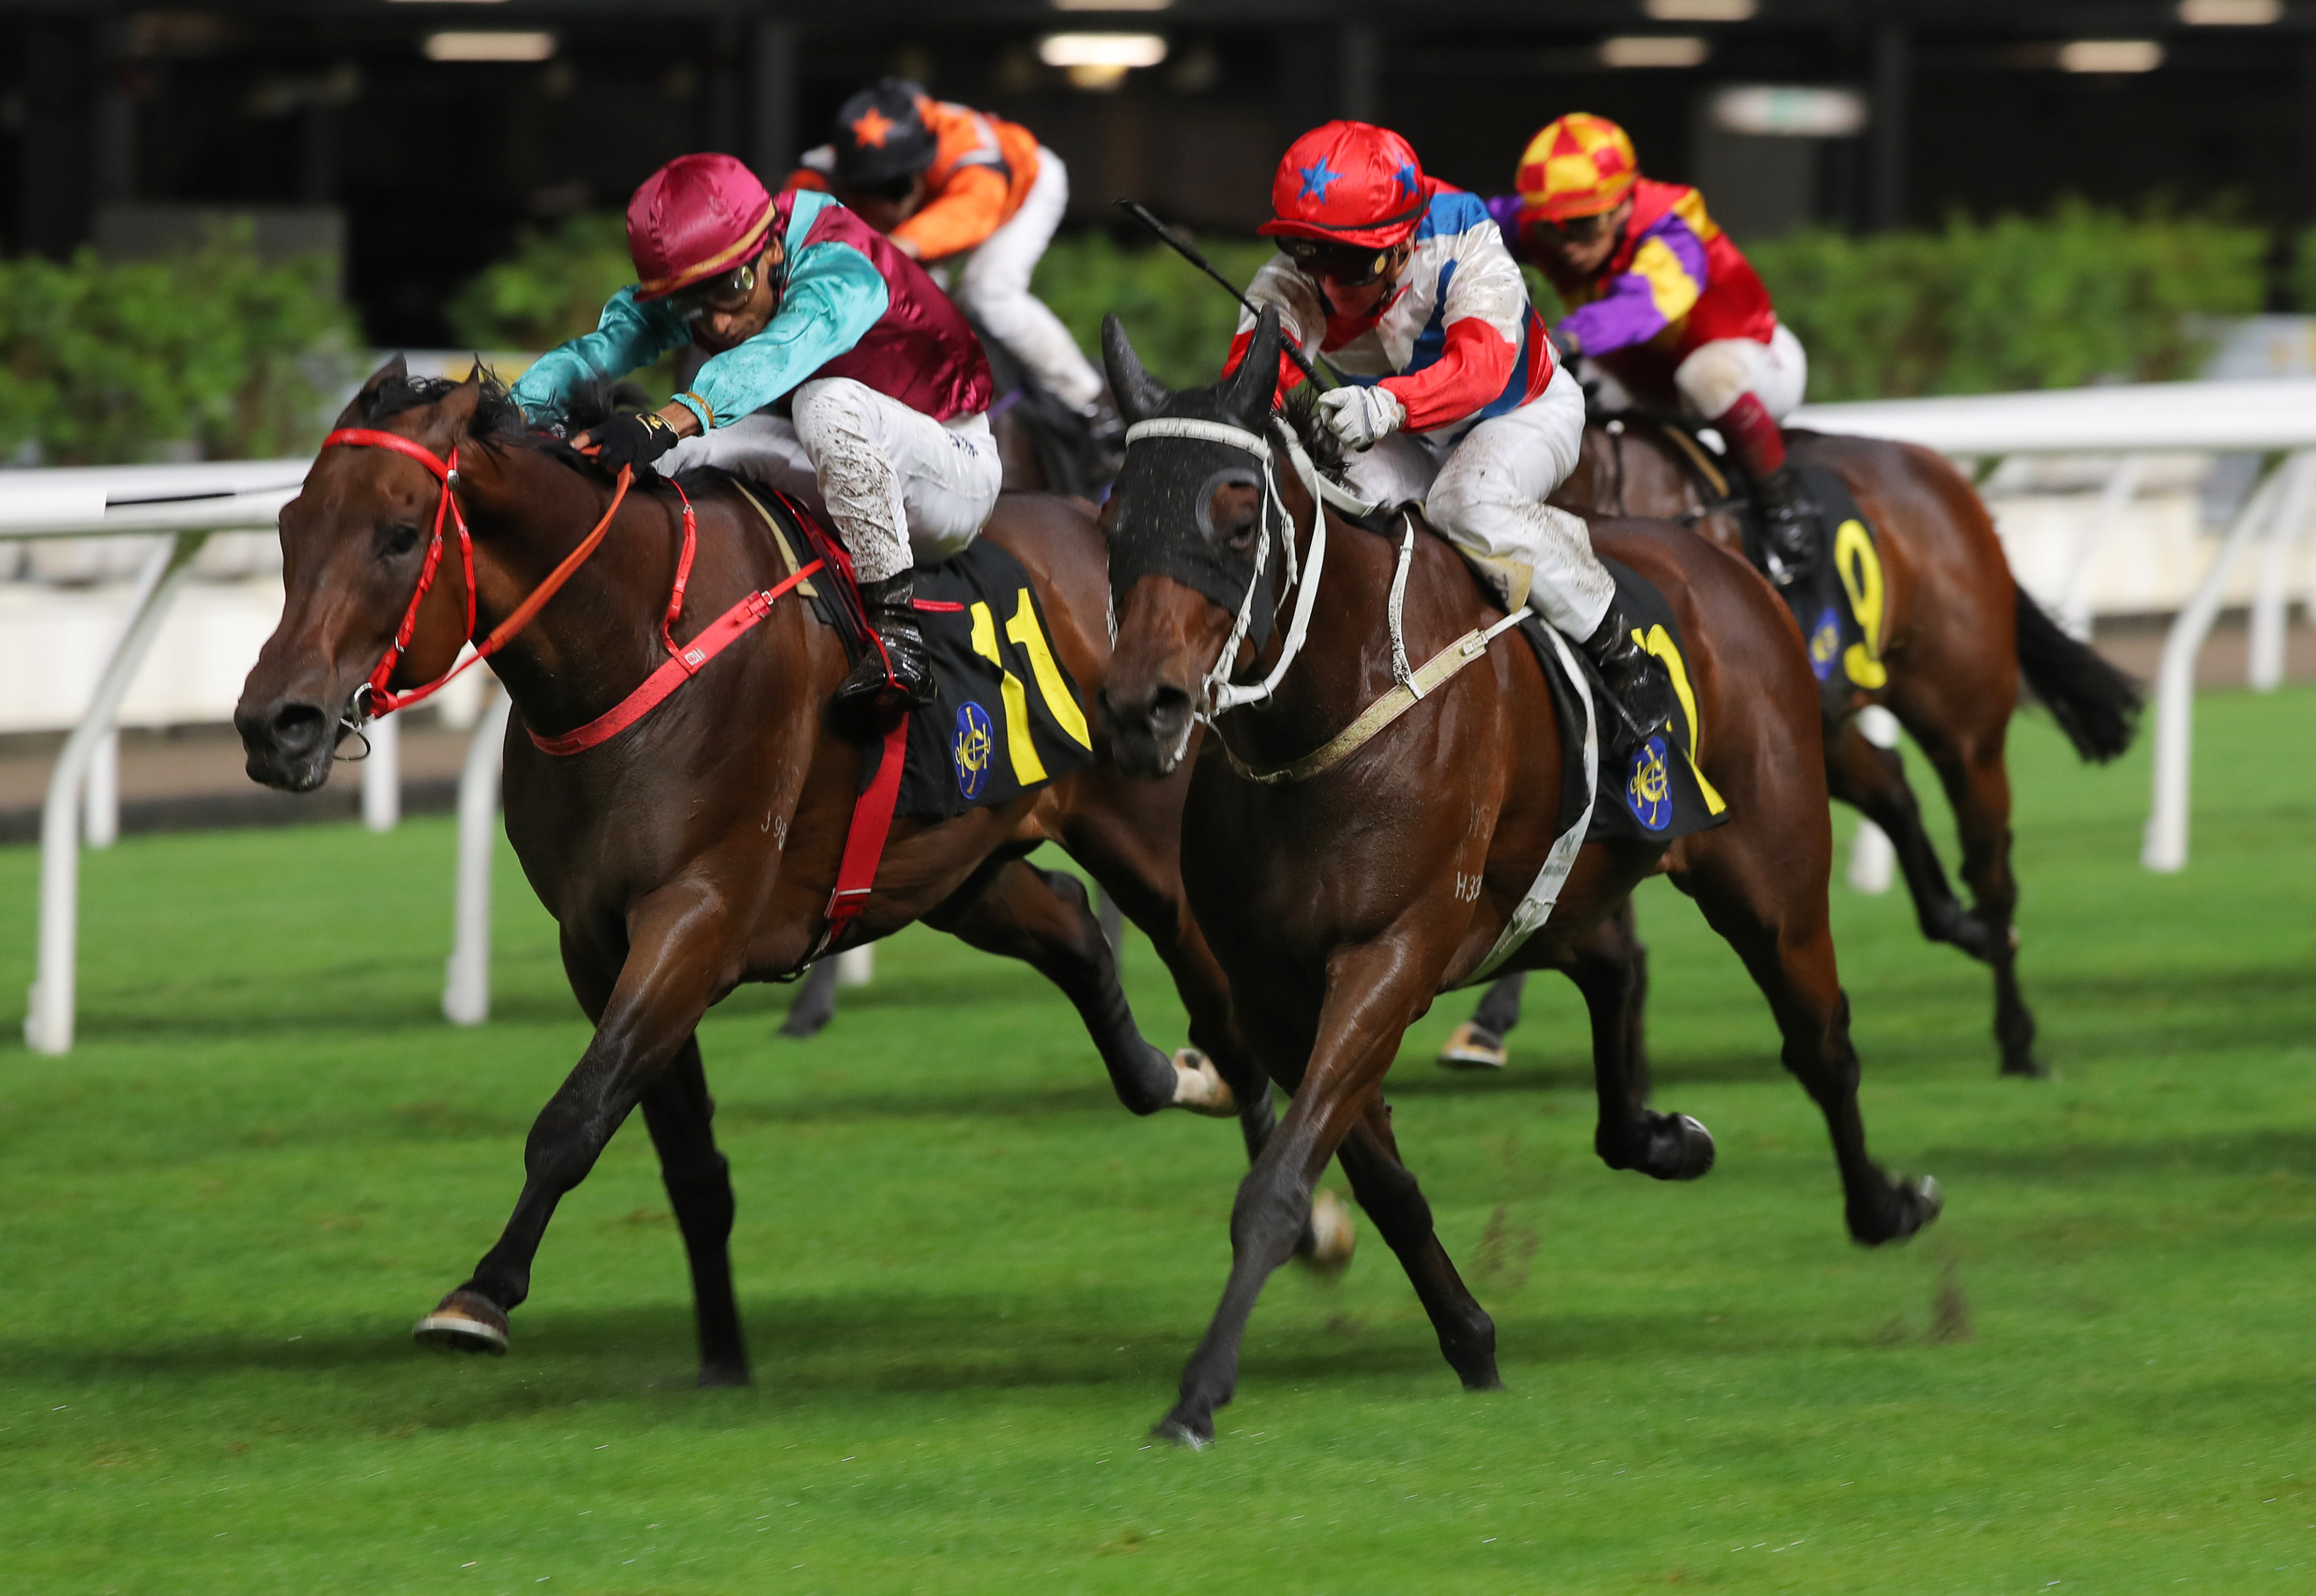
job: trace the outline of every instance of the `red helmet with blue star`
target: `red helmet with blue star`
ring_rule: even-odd
[[[1426,204],[1424,179],[1414,150],[1403,138],[1389,129],[1358,121],[1335,120],[1305,133],[1288,147],[1275,175],[1272,194],[1274,218],[1257,229],[1263,235],[1298,236],[1371,248],[1387,248],[1412,235]]]

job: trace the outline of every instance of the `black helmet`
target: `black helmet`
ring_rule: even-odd
[[[904,79],[887,77],[848,98],[840,111],[831,137],[834,153],[833,182],[838,188],[871,189],[902,182],[928,168],[935,158],[937,140],[919,108],[926,97],[922,86]]]

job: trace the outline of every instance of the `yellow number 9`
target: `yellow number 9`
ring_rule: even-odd
[[[1878,656],[1883,630],[1885,584],[1878,557],[1863,522],[1854,518],[1843,522],[1836,531],[1834,551],[1836,567],[1865,639],[1846,651],[1844,664],[1847,674],[1855,684],[1871,690],[1884,686],[1888,675]]]

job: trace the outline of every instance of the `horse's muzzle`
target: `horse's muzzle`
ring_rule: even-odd
[[[1112,757],[1120,769],[1137,779],[1156,780],[1171,774],[1180,763],[1190,727],[1193,700],[1186,689],[1160,682],[1140,691],[1121,694],[1105,687],[1098,695],[1098,705],[1109,734]]]
[[[270,788],[294,792],[307,792],[322,786],[327,778],[335,746],[335,718],[317,704],[290,700],[254,706],[245,701],[236,708],[233,721],[245,750],[247,772],[253,780]]]

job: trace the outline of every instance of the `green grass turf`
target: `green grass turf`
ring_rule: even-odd
[[[452,842],[444,824],[132,840],[86,862],[80,1049],[57,1060],[0,1043],[0,1578],[10,1592],[1610,1592],[2309,1591],[2316,1586],[2316,1447],[2311,1431],[2316,1244],[2315,691],[2202,701],[2193,863],[2169,878],[2137,867],[2147,757],[2085,771],[2037,717],[2017,736],[2026,978],[2059,1081],[1996,1080],[1984,972],[1916,938],[1904,900],[1834,893],[1876,1152],[1946,1184],[1946,1218],[1912,1245],[1866,1253],[1848,1243],[1821,1122],[1776,1065],[1774,1031],[1733,958],[1661,883],[1646,889],[1659,1098],[1715,1128],[1721,1163],[1700,1184],[1664,1187],[1598,1165],[1581,1009],[1565,985],[1541,980],[1503,1076],[1447,1077],[1428,1058],[1468,999],[1450,999],[1413,1031],[1394,1083],[1401,1138],[1450,1247],[1498,1322],[1507,1391],[1462,1395],[1395,1265],[1373,1236],[1340,1281],[1282,1272],[1261,1302],[1216,1449],[1197,1456],[1145,1442],[1221,1284],[1238,1150],[1227,1124],[1118,1110],[1064,1001],[1030,974],[914,931],[882,949],[878,981],[809,1045],[773,1037],[785,991],[740,993],[702,1032],[741,1204],[734,1250],[758,1379],[750,1391],[696,1393],[687,1282],[646,1137],[632,1123],[558,1215],[504,1361],[446,1360],[411,1347],[405,1328],[488,1244],[515,1193],[527,1122],[584,1042],[542,914],[503,860],[494,1022],[461,1032],[437,1018]],[[0,851],[0,991],[28,980],[36,854]],[[1150,1032],[1173,1040],[1180,1013],[1139,942],[1129,980]]]

